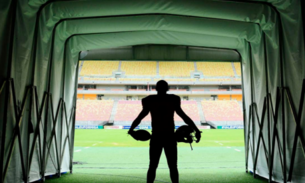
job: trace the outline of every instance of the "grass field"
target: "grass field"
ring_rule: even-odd
[[[68,174],[64,175],[59,179],[49,179],[46,183],[83,183],[88,182],[93,183],[97,182],[104,183],[118,183],[122,182],[135,183],[146,182],[146,174],[149,161],[148,151],[149,147],[149,142],[142,142],[133,140],[131,136],[127,136],[127,130],[81,130],[77,129],[75,136],[74,161],[78,163],[73,166],[73,174]],[[225,183],[255,183],[268,182],[265,180],[259,179],[255,179],[249,174],[245,173],[245,156],[243,134],[243,130],[204,130],[202,134],[202,139],[200,143],[193,143],[193,151],[191,151],[189,144],[178,143],[178,165],[181,183]],[[164,153],[163,152],[157,172],[156,182],[170,182],[169,173]]]

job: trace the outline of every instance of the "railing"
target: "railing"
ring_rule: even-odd
[[[44,174],[46,169],[47,161],[50,155],[50,151],[53,144],[53,139],[54,139],[57,164],[57,176],[61,176],[61,167],[67,141],[69,143],[70,159],[69,169],[72,174],[72,167],[73,149],[74,143],[70,136],[71,133],[74,137],[74,130],[73,125],[75,125],[75,112],[76,92],[74,98],[74,102],[69,119],[68,120],[66,104],[64,100],[60,97],[55,114],[53,110],[53,105],[52,94],[47,92],[44,93],[42,102],[40,105],[36,86],[31,86],[27,87],[21,106],[22,107],[18,107],[16,98],[16,94],[13,79],[8,79],[3,82],[0,89],[0,95],[4,88],[8,86],[9,96],[12,96],[14,107],[13,109],[16,122],[13,131],[13,135],[8,146],[7,154],[1,156],[1,169],[3,170],[1,183],[4,182],[15,146],[16,139],[18,138],[18,144],[20,151],[20,157],[23,181],[28,183],[28,179],[36,145],[39,140],[38,147],[39,151],[38,156],[40,164],[41,177],[44,179]],[[27,147],[23,149],[20,128],[22,123],[25,109],[28,104],[30,110],[34,109],[37,121],[36,125],[33,130],[29,129]],[[56,127],[58,124],[60,111],[64,115],[64,119],[62,119],[61,124],[63,125],[65,121],[67,135],[64,138],[63,144],[61,139],[63,138],[57,139],[58,134],[62,138],[63,127],[60,131],[61,135],[56,132]],[[6,127],[8,120],[3,121],[1,150],[4,150],[5,146],[5,137],[7,132]],[[42,116],[47,106],[49,104],[51,116],[47,116],[44,122],[42,120]],[[50,136],[47,140],[47,132],[48,118],[51,118],[52,127]],[[32,123],[33,115],[32,117],[32,112],[29,112],[29,118],[28,123]],[[60,153],[57,142],[64,145],[59,149],[64,149]],[[25,161],[24,154],[29,154],[28,161]],[[33,135],[32,143],[30,143],[30,136]],[[8,103],[4,105],[8,108]]]

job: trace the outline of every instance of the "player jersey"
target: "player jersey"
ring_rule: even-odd
[[[143,109],[147,110],[150,112],[152,120],[152,133],[169,133],[174,132],[175,127],[174,120],[174,113],[176,109],[180,106],[180,97],[176,95],[171,94],[167,94],[165,95],[151,95],[143,99],[142,100]]]

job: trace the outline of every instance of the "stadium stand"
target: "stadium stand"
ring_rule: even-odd
[[[138,101],[133,101],[121,100],[119,101],[118,102],[117,111],[114,119],[116,123],[116,121],[128,121],[130,125],[132,121],[138,116],[142,109],[142,105],[140,100]],[[151,121],[151,118],[149,113],[142,121]]]
[[[236,62],[234,62],[234,66],[237,74],[239,76],[241,76],[241,67],[240,63]]]
[[[242,101],[242,95],[231,95],[231,98],[234,99],[238,101]]]
[[[211,89],[208,91],[228,91],[228,89]]]
[[[108,75],[112,75],[112,72],[116,70],[118,70],[119,62],[120,61],[85,61],[82,67],[80,75],[82,76],[99,75],[103,76]]]
[[[168,82],[175,81],[188,82],[192,82],[197,80],[198,79],[190,78],[164,78],[164,80]],[[161,79],[154,79],[154,81],[158,81]]]
[[[200,118],[198,108],[196,101],[181,101],[181,107],[186,114],[195,122],[199,122],[200,120]],[[175,122],[181,122],[183,121],[175,112],[174,117]]]
[[[76,121],[108,121],[110,117],[111,112],[113,105],[113,100],[77,100],[76,117]]]
[[[89,81],[114,81],[117,79],[115,78],[96,78],[88,77],[84,77],[84,80]]]
[[[120,100],[118,103],[117,110],[115,118],[115,122],[124,121],[129,123],[125,123],[129,125],[130,125],[132,121],[136,118],[141,111],[142,109],[142,105],[140,100],[136,101],[132,101]],[[198,109],[196,101],[181,101],[181,106],[185,113],[195,121],[198,122],[200,121],[200,118]],[[175,112],[174,118],[175,122],[181,122],[183,121]],[[145,122],[151,122],[151,118],[149,113],[142,121]]]
[[[122,62],[121,65],[121,71],[125,72],[125,75],[138,76],[155,76],[157,72],[157,62],[153,61],[129,61],[127,62]]]
[[[191,73],[191,72],[195,70],[194,63],[195,62],[159,62],[159,75],[162,76],[168,76],[185,77],[190,77]]]
[[[98,91],[105,91],[107,89],[98,89],[90,88],[87,90]]]
[[[84,90],[125,91],[138,91],[131,95],[131,99],[127,94],[121,98],[115,97],[115,101],[105,101],[106,98],[113,99],[113,94],[109,96],[105,95],[100,101],[101,95],[94,94],[94,91],[87,94],[78,94],[77,120],[90,121],[102,121],[108,121],[111,117],[111,121],[114,121],[113,125],[131,125],[132,121],[136,118],[142,109],[141,100],[146,94],[139,91],[146,92],[143,82],[153,81],[156,82],[162,79],[170,83],[171,87],[170,91],[181,95],[185,91],[227,91],[227,89],[217,89],[221,83],[210,83],[215,87],[208,87],[195,81],[206,82],[241,81],[240,63],[200,62],[175,62],[139,61],[124,62],[114,61],[104,61],[100,62],[94,61],[84,61],[80,73],[81,82],[85,82],[85,86],[90,83],[85,81],[109,81],[109,85],[104,83],[93,82],[98,89],[86,89]],[[197,125],[201,125],[200,120],[213,121],[216,125],[239,125],[243,118],[241,108],[237,101],[242,101],[242,94],[229,95],[224,93],[217,96],[218,101],[214,101],[215,97],[208,101],[203,101],[207,96],[198,98],[196,101],[185,100],[181,101],[181,106],[185,113],[191,117]],[[137,85],[136,87],[132,87],[127,84],[118,84],[123,86],[118,87],[116,83],[111,81],[132,81],[132,86]],[[175,113],[174,118],[176,125],[183,125],[184,121]],[[140,125],[150,125],[151,119],[150,115],[147,115]],[[201,78],[192,78],[191,73],[197,70],[202,72]],[[118,78],[113,77],[113,71],[117,71],[120,69],[124,73]],[[149,84],[150,91],[155,91],[154,84]],[[179,83],[175,84],[173,82],[188,82],[181,87]],[[192,87],[194,81],[197,86],[193,89],[186,89]],[[100,107],[108,109],[99,112]],[[232,89],[232,91],[241,91],[238,89]],[[105,104],[98,102],[106,102]],[[138,96],[132,96],[137,94]]]
[[[151,81],[151,78],[120,78],[117,80],[122,81]]]
[[[218,100],[230,100],[231,99],[231,95],[218,95]]]
[[[206,89],[191,89],[191,91],[206,91]]]
[[[97,94],[84,94],[84,99],[87,100],[96,100],[97,98]]]
[[[124,91],[126,89],[117,89],[113,88],[115,89],[109,89],[112,91]]]
[[[217,82],[226,81],[230,81],[233,79],[229,78],[203,78],[198,80],[201,81],[206,82],[207,81],[216,82],[219,81]]]
[[[197,62],[197,70],[202,72],[204,76],[229,76],[231,77],[235,75],[233,70],[231,62],[224,63],[222,62]]]
[[[77,94],[77,99],[83,99],[83,94]]]
[[[241,121],[243,120],[243,116],[241,108],[237,101],[233,100],[224,100],[222,101],[201,101],[202,106],[206,121],[213,121],[211,122],[218,121]]]

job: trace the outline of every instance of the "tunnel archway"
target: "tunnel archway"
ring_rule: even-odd
[[[304,76],[304,40],[301,8],[304,3],[300,0],[291,2],[287,0],[253,1],[189,1],[185,2],[169,1],[100,1],[48,1],[44,3],[34,0],[12,0],[4,3],[1,12],[5,17],[1,23],[1,55],[3,55],[3,63],[1,69],[1,104],[0,108],[1,126],[1,180],[23,181],[32,181],[42,178],[46,175],[72,170],[72,154],[69,150],[73,145],[73,118],[75,110],[77,63],[80,51],[143,44],[167,44],[234,49],[240,53],[243,65],[243,76],[245,100],[246,145],[251,144],[248,148],[246,170],[275,181],[304,180],[304,172],[301,172],[304,162],[304,123],[303,106],[305,89],[301,89]],[[47,158],[52,155],[57,161],[56,167],[52,166]],[[9,172],[20,172],[19,176],[14,176]],[[27,178],[30,172],[37,172],[30,175],[30,179]],[[26,129],[33,128],[32,133]]]

